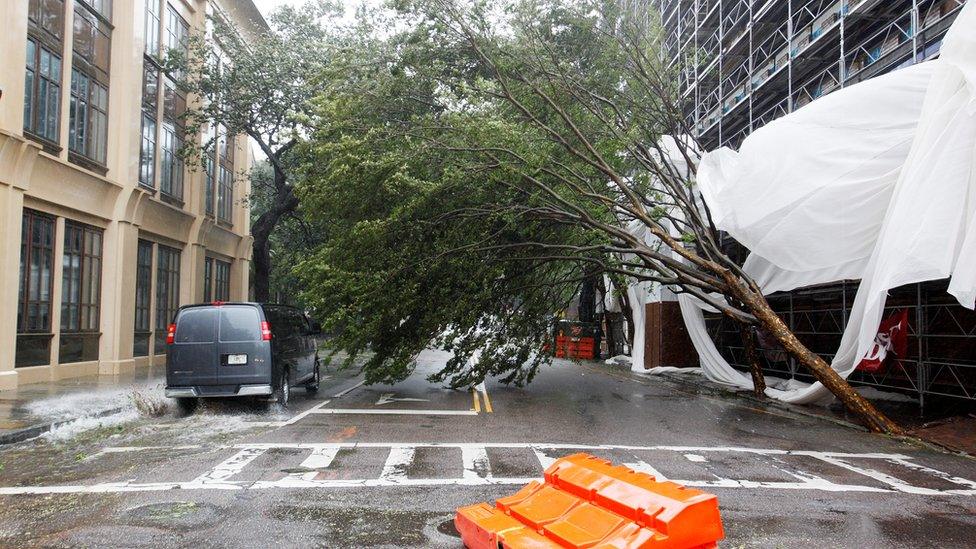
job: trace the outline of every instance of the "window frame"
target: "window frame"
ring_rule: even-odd
[[[233,224],[234,168],[234,139],[224,127],[218,129],[218,143],[217,152],[218,172],[216,206],[216,217],[219,222]]]
[[[27,42],[34,45],[33,56],[30,51],[25,51],[25,98],[23,128],[25,136],[39,142],[49,153],[56,154],[60,153],[61,109],[62,85],[64,66],[63,54],[66,19],[66,5],[64,0],[29,0],[28,7]],[[40,97],[42,57],[44,52],[57,61],[57,74],[42,78],[55,93],[53,98],[49,96],[44,112],[48,113],[53,105],[54,127],[51,133],[39,131],[41,124],[38,119],[41,111],[39,101]],[[46,20],[50,13],[58,13],[53,25],[48,25]],[[48,3],[59,4],[48,12]],[[53,28],[58,34],[52,33]]]
[[[104,262],[104,229],[66,219],[63,234],[64,247],[62,255],[61,322],[60,333],[100,333],[102,282],[102,277]],[[72,298],[73,282],[69,282],[69,256],[78,258],[78,290],[76,298]],[[73,306],[78,309],[77,326],[65,325],[72,322],[70,311]],[[69,240],[74,236],[80,237],[80,247],[69,249]],[[94,317],[90,316],[94,310]]]
[[[156,163],[158,155],[159,132],[158,115],[161,71],[158,65],[148,56],[144,56],[141,108],[140,131],[140,149],[138,182],[144,188],[155,190],[156,186]],[[150,81],[155,81],[154,88],[149,94]],[[146,127],[151,125],[151,129]]]
[[[24,207],[22,221],[22,234],[18,297],[18,315],[17,319],[14,366],[16,368],[44,365],[51,363],[51,344],[53,340],[54,287],[55,257],[57,234],[57,217]],[[39,282],[37,287],[39,297],[46,289],[48,300],[30,300],[32,275],[31,262],[38,250],[46,250],[48,261],[48,284],[44,289]],[[47,325],[35,328],[28,325],[30,307],[32,303],[42,306],[46,303],[47,311]],[[33,243],[34,225],[38,220],[47,223],[47,234],[48,246],[38,246]],[[35,348],[24,349],[31,343],[40,345],[41,353],[31,353]],[[31,358],[36,354],[39,358]],[[39,275],[42,281],[44,275]]]
[[[139,238],[137,246],[136,269],[136,282],[134,303],[133,338],[133,356],[148,356],[151,348],[151,339],[153,332],[153,290],[154,242]],[[136,346],[140,339],[144,337],[147,343],[145,352],[138,351]],[[148,263],[143,261],[148,255]],[[144,323],[140,321],[144,318]]]
[[[162,122],[159,126],[159,139],[158,144],[160,157],[159,184],[160,196],[172,202],[182,205],[184,196],[186,167],[183,155],[183,148],[185,137],[185,123],[183,118],[186,110],[186,98],[177,85],[170,77],[163,75],[161,81],[161,87],[163,98],[163,111]]]
[[[209,303],[214,301],[214,265],[215,259],[211,257],[205,257],[204,266],[204,288],[203,303]]]
[[[180,286],[181,250],[160,244],[156,244],[156,265],[155,310],[156,314],[155,323],[155,354],[162,354],[165,349],[165,342],[168,325],[172,322],[180,305]]]
[[[215,301],[221,301],[225,302],[230,301],[231,265],[232,264],[215,258],[213,268],[213,282],[214,284],[213,293]]]
[[[21,265],[21,271],[18,277],[19,281],[17,334],[53,334],[52,329],[54,306],[53,292],[54,284],[55,256],[57,234],[57,221],[54,216],[24,207],[22,220]],[[32,278],[32,272],[30,266],[34,255],[39,250],[48,250],[49,268],[47,290],[48,301],[40,300],[30,300],[30,289]],[[35,328],[28,327],[28,312],[32,303],[42,306],[46,303],[47,309],[47,327]],[[50,246],[36,246],[33,242],[33,233],[35,221],[42,221],[50,224]],[[37,290],[43,289],[39,285]]]
[[[100,13],[87,3],[79,1],[74,3],[73,47],[69,110],[69,160],[82,166],[104,174],[107,170],[108,128],[112,38],[114,28],[109,18]],[[92,45],[91,58],[87,57],[77,42],[78,36],[83,36],[81,26],[87,22],[90,26]],[[105,52],[100,52],[99,35],[105,40]],[[107,56],[102,67],[99,61],[101,53]],[[85,88],[81,89],[81,80],[85,78]]]

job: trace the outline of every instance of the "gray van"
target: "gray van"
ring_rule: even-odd
[[[223,397],[261,397],[287,407],[291,387],[304,386],[309,393],[317,392],[320,380],[320,368],[315,338],[322,330],[298,309],[282,305],[247,303],[217,303],[184,306],[179,309],[172,324],[168,325],[166,363],[166,396],[175,399],[183,412],[192,411],[200,398]]]

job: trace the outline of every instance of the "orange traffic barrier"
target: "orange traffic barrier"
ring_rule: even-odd
[[[652,476],[581,453],[557,460],[545,471],[544,482],[533,481],[514,494],[497,500],[495,507],[482,503],[457,509],[455,525],[468,549],[596,548],[601,549],[685,549],[712,548],[724,536],[716,496],[666,481],[658,482]]]

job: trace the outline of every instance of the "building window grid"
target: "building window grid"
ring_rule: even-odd
[[[176,201],[182,201],[183,194],[185,167],[183,158],[184,128],[183,115],[186,109],[186,100],[173,81],[167,77],[163,78],[163,122],[161,126],[160,147],[161,166],[160,171],[160,190],[162,194]]]
[[[189,39],[189,25],[186,20],[182,18],[174,7],[167,4],[167,14],[165,34],[166,38],[165,45],[167,49],[167,55],[174,51],[184,56],[188,55]]]
[[[65,226],[63,259],[61,332],[99,332],[101,286],[102,248],[103,233],[101,229],[69,221]]]
[[[204,142],[205,148],[203,160],[204,168],[205,187],[204,191],[205,215],[213,217],[215,213],[216,197],[217,192],[216,187],[217,180],[216,171],[217,166],[216,159],[217,135],[212,123],[207,129]]]
[[[139,183],[145,187],[155,188],[156,160],[157,126],[159,86],[159,69],[152,60],[147,58],[144,64],[140,150],[140,160]]]
[[[50,348],[52,337],[52,330],[54,246],[56,229],[54,218],[25,208],[22,219],[22,237],[19,284],[17,331],[15,358],[15,367],[42,365],[50,362]]]
[[[41,213],[25,209],[23,213],[18,318],[18,333],[50,333],[52,304],[55,225],[54,219]]]
[[[214,267],[214,300],[225,302],[230,300],[230,277],[231,263],[219,260],[215,260]]]
[[[138,243],[136,269],[136,282],[133,356],[147,356],[149,352],[149,342],[152,332],[151,316],[153,249],[153,242],[139,239]]]
[[[158,244],[157,250],[156,285],[155,354],[161,354],[165,353],[165,343],[167,328],[169,324],[173,319],[179,306],[180,282],[180,268],[181,254],[179,250]]]
[[[234,163],[234,139],[225,131],[218,133],[218,166],[217,219],[231,224],[233,211]]]
[[[99,356],[101,281],[103,233],[101,229],[74,222],[66,222],[64,233],[64,248],[62,260],[61,329],[59,344],[59,363],[71,363],[97,360]]]
[[[106,164],[107,150],[108,105],[111,38],[110,13],[96,10],[111,10],[110,2],[79,2],[75,4],[73,32],[73,56],[69,121],[69,151],[102,167]]]
[[[146,32],[146,54],[144,58],[144,85],[141,158],[140,183],[145,187],[156,188],[155,159],[159,156],[160,166],[158,171],[160,195],[182,205],[185,179],[185,163],[182,156],[185,137],[185,126],[183,115],[186,109],[186,97],[171,78],[160,75],[159,59],[174,50],[188,56],[189,42],[189,25],[172,6],[158,1],[148,0],[145,18]],[[159,41],[161,8],[165,4],[164,44]],[[162,94],[162,122],[159,117],[160,94]],[[165,45],[165,52],[160,51]]]
[[[214,301],[213,293],[214,275],[214,259],[206,256],[204,266],[204,289],[203,302],[208,303]]]
[[[28,7],[28,33],[26,51],[25,99],[23,128],[26,134],[55,145],[59,142],[62,57],[64,29],[64,0],[30,0]]]
[[[144,51],[146,55],[155,57],[159,55],[160,42],[159,39],[161,21],[160,18],[160,4],[159,0],[146,0],[146,6],[145,29],[145,49]]]

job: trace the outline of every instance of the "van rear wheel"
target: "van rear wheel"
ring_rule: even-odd
[[[179,398],[176,398],[176,404],[178,415],[182,417],[188,416],[194,413],[199,404],[199,399],[192,397],[183,397]]]
[[[285,409],[288,405],[288,402],[290,398],[290,388],[288,382],[288,377],[287,370],[283,369],[274,387],[273,397],[273,401]]]

